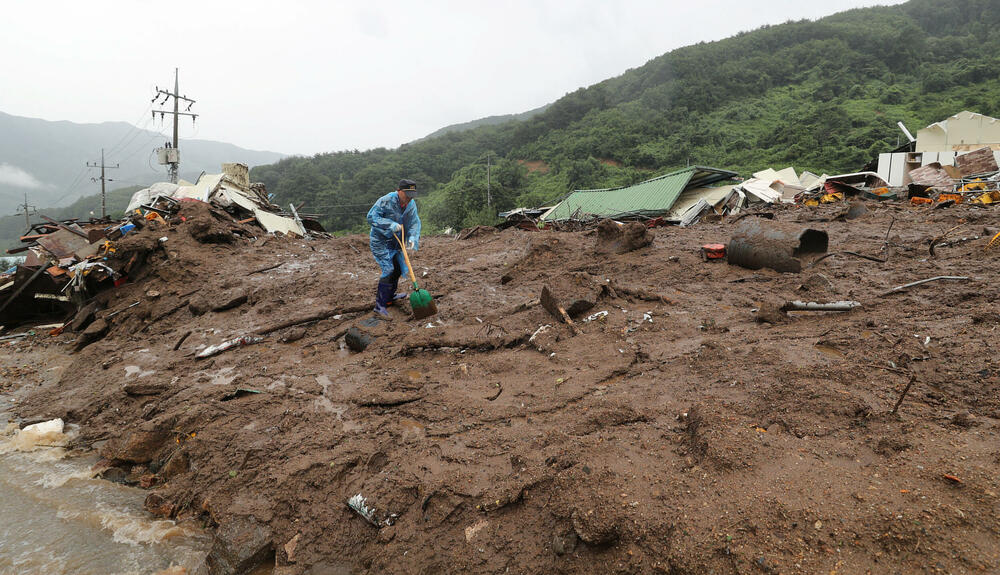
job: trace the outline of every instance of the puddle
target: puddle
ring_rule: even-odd
[[[409,370],[404,373],[410,381],[419,381],[423,378],[423,374],[419,371],[413,370]]]
[[[215,374],[212,374],[210,384],[215,385],[228,385],[236,379],[237,374],[233,374],[235,367],[233,366],[220,368]]]
[[[313,403],[313,407],[318,411],[324,411],[335,414],[342,425],[343,431],[348,432],[357,431],[361,429],[361,425],[354,421],[344,417],[344,413],[348,410],[350,406],[346,404],[332,402],[327,396],[329,387],[334,383],[325,375],[319,375],[315,377],[317,382],[322,388],[322,393]]]
[[[133,365],[129,365],[124,367],[125,373],[125,378],[130,379],[134,377],[139,378],[147,377],[152,375],[156,373],[155,370],[144,370],[139,366]]]
[[[402,437],[403,441],[423,438],[425,435],[426,426],[418,421],[411,419],[402,418],[404,419],[397,420],[402,430]]]
[[[821,353],[830,357],[837,358],[841,358],[845,357],[845,353],[835,347],[821,344],[817,344],[812,347]]]

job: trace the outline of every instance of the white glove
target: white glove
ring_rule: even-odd
[[[410,251],[416,251],[419,249],[414,241],[415,240],[409,240],[407,243],[407,249]]]
[[[393,222],[391,226],[391,230],[393,233],[397,233],[401,231],[403,226],[399,223]]]

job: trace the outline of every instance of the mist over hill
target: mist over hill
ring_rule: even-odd
[[[44,208],[68,205],[78,198],[99,192],[99,183],[92,182],[90,178],[99,175],[99,170],[86,168],[86,163],[100,163],[101,149],[105,148],[105,163],[111,165],[120,164],[121,168],[107,171],[107,176],[115,181],[108,186],[116,188],[132,185],[143,185],[167,179],[165,167],[157,165],[153,150],[170,140],[170,128],[164,128],[163,132],[140,129],[125,122],[108,122],[96,124],[82,124],[65,121],[51,121],[15,116],[0,112],[0,214],[12,213],[28,193],[29,204]],[[203,171],[218,172],[222,162],[242,162],[252,166],[274,162],[285,156],[279,153],[249,150],[227,143],[195,139],[187,140],[180,141],[181,155],[181,177],[192,181]]]

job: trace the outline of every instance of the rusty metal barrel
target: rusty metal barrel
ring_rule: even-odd
[[[825,231],[801,227],[791,223],[771,221],[753,217],[743,219],[728,243],[727,254],[728,263],[755,270],[766,267],[781,272],[799,273],[802,269],[802,256],[826,253],[828,245],[828,236]]]

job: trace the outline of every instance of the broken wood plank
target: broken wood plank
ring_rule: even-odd
[[[560,305],[547,286],[543,286],[540,300],[541,304],[551,315],[567,324],[574,335],[578,334],[578,329],[564,308]]]
[[[81,237],[88,240],[89,244],[89,239],[88,235],[84,232],[79,231],[72,228],[62,223],[40,214],[39,217],[54,225],[71,233]]]

